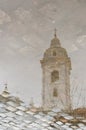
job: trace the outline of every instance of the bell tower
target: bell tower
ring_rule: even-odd
[[[51,41],[50,47],[45,51],[43,58],[40,62],[41,62],[42,71],[43,75],[42,80],[43,84],[42,93],[42,105],[44,110],[51,110],[52,108],[56,108],[61,110],[65,110],[69,111],[71,108],[70,91],[70,77],[71,63],[70,58],[69,58],[65,49],[61,47],[61,45],[59,39],[58,40],[56,33],[56,29],[55,31],[54,37]]]

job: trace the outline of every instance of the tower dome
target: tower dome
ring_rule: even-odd
[[[50,47],[47,49],[46,50],[44,54],[44,59],[52,58],[56,57],[54,58],[67,58],[68,57],[67,52],[65,48],[61,47],[60,41],[57,37],[56,32],[56,28],[55,31],[54,37],[51,41]]]

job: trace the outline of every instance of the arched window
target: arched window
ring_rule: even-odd
[[[53,96],[56,97],[58,96],[58,93],[56,88],[54,88],[53,92]]]
[[[56,56],[56,51],[53,51],[53,56]]]
[[[57,71],[53,71],[51,74],[51,82],[55,82],[55,81],[59,80],[59,72]]]

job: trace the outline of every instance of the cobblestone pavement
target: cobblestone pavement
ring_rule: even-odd
[[[71,116],[67,114],[60,112],[56,109],[53,109],[52,111],[45,113],[41,111],[36,111],[36,108],[33,108],[31,109],[24,104],[20,99],[13,96],[7,96],[2,94],[1,96],[0,94],[0,130],[86,130],[86,119],[79,120],[79,121],[75,123],[73,122],[74,118]]]

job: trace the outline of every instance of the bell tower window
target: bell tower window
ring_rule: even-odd
[[[57,97],[58,95],[57,89],[55,88],[54,87],[53,93],[53,97]]]
[[[56,51],[53,51],[53,56],[56,56]]]
[[[53,71],[51,74],[51,82],[55,82],[55,81],[59,80],[59,72],[57,71]]]

